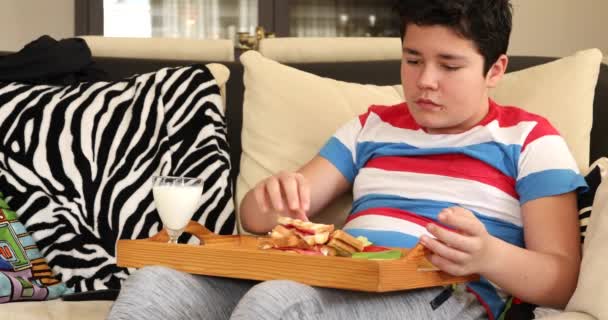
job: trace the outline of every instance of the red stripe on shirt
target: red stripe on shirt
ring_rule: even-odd
[[[374,105],[369,108],[367,113],[360,116],[359,117],[362,126],[364,126],[370,113],[374,113],[376,115],[384,122],[394,127],[404,129],[416,130],[420,129],[420,127],[413,118],[410,113],[406,103],[401,103],[396,105],[390,106],[382,106]]]
[[[419,225],[425,227],[429,223],[436,223],[432,219],[426,218],[414,213],[398,209],[392,208],[386,208],[383,207],[379,208],[373,208],[360,211],[354,214],[349,215],[346,221],[347,222],[359,217],[367,215],[378,215],[396,218],[408,221]]]
[[[525,141],[522,146],[522,153],[528,144],[544,136],[553,135],[560,135],[558,131],[550,123],[547,119],[539,115],[533,114],[517,107],[505,106],[499,106],[490,99],[491,106],[497,113],[497,117],[500,127],[509,127],[514,126],[524,121],[535,122],[536,124],[532,130],[527,136]]]
[[[530,143],[538,139],[546,136],[555,135],[559,136],[560,135],[547,121],[546,125],[544,125],[540,123],[536,126],[534,128],[527,136],[525,141],[522,146],[521,152],[524,153],[523,152]]]
[[[410,157],[388,156],[375,158],[367,162],[365,168],[375,168],[389,171],[410,172],[438,175],[464,179],[475,181],[494,187],[508,194],[514,198],[519,199],[515,186],[515,179],[504,174],[501,171],[482,161],[462,154],[447,154],[443,155],[431,155]]]

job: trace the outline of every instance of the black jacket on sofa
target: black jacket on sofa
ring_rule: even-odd
[[[58,41],[47,35],[44,35],[28,44],[18,52],[4,56],[0,56],[0,82],[11,82],[16,81],[34,84],[68,85],[87,81],[106,80],[108,77],[106,73],[96,67],[92,59],[91,52],[85,41],[79,38],[71,38]]]

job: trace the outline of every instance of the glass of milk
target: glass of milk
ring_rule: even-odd
[[[177,243],[177,240],[192,217],[202,198],[203,184],[203,179],[199,178],[164,176],[153,176],[153,190],[154,202],[162,222],[169,235],[169,243]]]

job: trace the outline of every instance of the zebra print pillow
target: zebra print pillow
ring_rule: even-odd
[[[0,189],[33,236],[49,264],[60,279],[77,292],[105,289],[118,289],[130,271],[116,266],[115,245],[117,240],[149,237],[161,228],[151,192],[151,177],[156,174],[204,177],[203,203],[192,217],[214,232],[222,234],[236,233],[231,181],[229,177],[230,163],[220,89],[205,65],[177,68],[167,68],[151,73],[132,77],[123,81],[86,83],[65,87],[11,83],[0,84]],[[185,236],[180,241],[190,240]]]
[[[591,165],[585,177],[589,189],[585,192],[578,195],[578,201],[579,217],[581,236],[581,242],[584,243],[587,232],[587,228],[589,223],[597,190],[602,181],[602,178],[605,176],[608,169],[608,158],[600,158]]]

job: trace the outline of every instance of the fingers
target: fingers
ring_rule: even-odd
[[[471,274],[471,272],[467,271],[466,268],[461,265],[454,263],[448,259],[445,258],[437,254],[432,254],[426,258],[435,266],[441,270],[451,275],[456,276],[465,276]]]
[[[425,235],[421,236],[420,240],[423,245],[433,252],[429,257],[429,261],[442,270],[453,275],[465,275],[477,272],[480,260],[484,254],[485,247],[489,238],[487,231],[482,223],[471,211],[458,207],[454,207],[445,209],[441,211],[438,218],[442,225],[449,225],[452,229],[433,223],[427,224],[427,229],[435,238]]]
[[[281,191],[281,187],[278,180],[272,178],[268,179],[265,185],[267,195],[270,200],[273,209],[280,211],[284,209],[282,196]]]
[[[299,192],[298,183],[297,179],[292,175],[287,175],[279,177],[282,189],[284,193],[288,208],[291,210],[298,210],[301,208]]]
[[[434,239],[428,236],[424,235],[420,239],[421,243],[435,254],[454,263],[461,264],[465,263],[470,259],[470,255],[465,252],[461,251],[456,248],[449,246],[437,239]]]
[[[310,210],[310,193],[311,195],[310,187],[307,181],[302,174],[298,173],[296,173],[295,177],[298,182],[299,191],[300,203],[302,211],[306,211]]]
[[[460,234],[458,232],[430,223],[432,224],[427,225],[427,230],[440,241],[445,244],[452,248],[462,251],[469,252],[473,252],[476,248],[476,244],[475,240],[468,236]]]
[[[265,186],[265,184],[258,184],[254,189],[254,193],[255,199],[258,205],[262,212],[266,213],[269,209],[269,204],[267,200]]]
[[[266,212],[271,209],[275,211],[289,212],[290,216],[303,220],[308,220],[306,213],[310,207],[310,188],[304,176],[299,173],[283,172],[270,177],[261,182],[255,187],[254,192],[255,199],[261,211]]]
[[[299,219],[303,221],[309,221],[308,217],[305,211],[303,210],[296,210],[294,216],[297,219]]]
[[[451,208],[447,208],[443,210],[439,213],[438,218],[441,223],[445,224],[465,233],[470,235],[477,236],[483,235],[486,231],[485,227],[483,225],[479,219],[470,211],[460,207],[453,207]]]

